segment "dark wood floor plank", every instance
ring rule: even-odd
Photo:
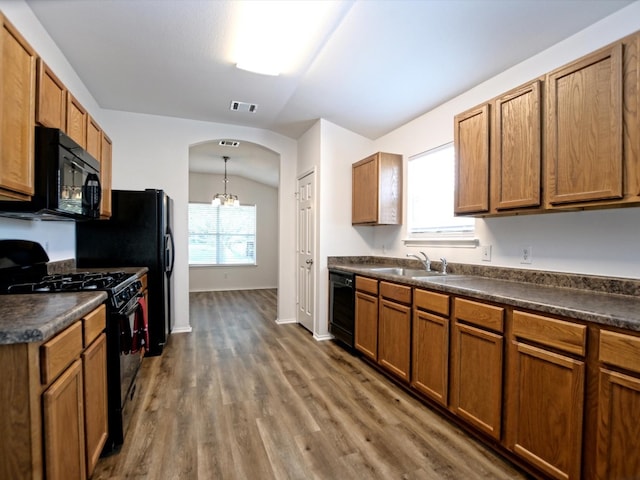
[[[162,356],[145,358],[140,372],[138,393],[130,426],[121,453],[100,459],[92,480],[146,479],[195,480],[372,479],[524,479],[524,475],[398,386],[364,361],[331,342],[318,342],[304,329],[297,325],[276,325],[276,290],[194,293],[190,295],[190,318],[193,334],[171,334]]]

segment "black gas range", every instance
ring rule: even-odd
[[[22,240],[0,240],[0,294],[63,294],[67,292],[90,291],[103,291],[107,293],[107,316],[106,323],[107,345],[107,375],[109,436],[103,453],[110,453],[117,450],[122,445],[128,424],[132,402],[137,389],[137,373],[141,365],[144,354],[149,343],[145,302],[141,293],[142,285],[136,274],[117,270],[71,272],[55,274],[49,274],[47,264],[50,258],[39,243]]]

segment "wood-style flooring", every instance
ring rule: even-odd
[[[281,479],[518,479],[526,476],[400,388],[358,357],[353,356],[332,341],[316,342],[306,330],[296,324],[276,325],[276,290],[255,290],[245,291],[194,293],[190,295],[192,334],[172,334],[162,356],[145,358],[140,374],[139,390],[131,423],[122,451],[100,460],[92,478],[97,479],[239,479],[264,480]]]

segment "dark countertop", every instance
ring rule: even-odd
[[[103,303],[107,298],[107,293],[103,291],[88,292],[43,293],[10,295],[0,295],[0,345],[7,344],[38,342],[47,340]],[[77,268],[76,272],[99,271],[122,271],[136,274],[140,277],[149,271],[147,267],[122,267],[120,268]]]
[[[381,280],[390,281],[450,294],[461,295],[470,298],[494,302],[520,308],[611,326],[632,330],[640,332],[640,297],[633,295],[625,295],[582,289],[562,287],[556,285],[548,286],[524,282],[492,278],[482,276],[453,274],[444,276],[441,275],[418,279],[400,275],[371,271],[372,267],[388,266],[386,265],[356,264],[329,265],[330,270],[350,272]]]
[[[80,292],[4,295],[0,296],[0,344],[7,344],[37,342],[46,340],[96,308],[106,300],[107,296],[105,291],[97,292]]]

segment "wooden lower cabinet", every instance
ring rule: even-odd
[[[449,331],[450,321],[448,317],[449,313],[449,296],[416,288],[414,295],[414,306],[412,324],[412,353],[411,386],[434,401],[443,406],[448,406],[449,364],[449,344],[450,338]]]
[[[453,340],[452,407],[456,414],[480,430],[497,440],[501,438],[503,368],[503,335],[464,324],[455,322],[453,328]]]
[[[553,478],[562,479],[579,479],[581,467],[582,428],[583,420],[585,363],[576,359],[522,343],[517,342],[516,374],[515,384],[516,412],[511,425],[515,435],[514,452]]]
[[[636,420],[640,411],[640,337],[603,330],[600,335],[599,359],[600,363],[599,375],[596,474],[599,480],[640,478],[640,422]]]
[[[355,348],[366,356],[372,360],[377,361],[378,357],[378,281],[356,275],[355,310]]]
[[[83,372],[83,381],[84,389],[83,394],[85,410],[85,440],[87,475],[92,475],[108,436],[108,420],[106,363],[107,359],[106,342],[106,334],[102,333],[82,354]]]
[[[451,409],[459,416],[486,434],[497,440],[501,438],[503,390],[503,371],[504,355],[503,350],[504,308],[455,297],[453,311],[451,393]]]
[[[411,316],[411,307],[394,302],[383,298],[380,300],[379,311],[379,350],[378,361],[380,365],[402,380],[409,382],[410,378]]]
[[[0,442],[0,479],[15,479],[51,480],[84,479],[90,477],[107,438],[106,336],[104,332],[106,321],[106,305],[101,305],[46,341],[0,345],[0,363],[3,369],[3,387],[0,391],[0,431],[7,433]]]
[[[77,360],[43,393],[44,440],[45,450],[45,468],[47,480],[86,479],[84,432],[84,411],[82,369],[81,360]]]

